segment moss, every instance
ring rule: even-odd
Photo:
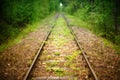
[[[54,55],[59,56],[60,56],[61,53],[59,52],[55,52]]]
[[[52,67],[56,66],[58,63],[59,62],[49,62],[51,63],[47,63],[47,66]]]

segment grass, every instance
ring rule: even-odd
[[[64,65],[67,66],[69,66],[70,68],[71,64],[73,64],[73,60],[74,62],[75,60],[79,55],[80,54],[82,53],[79,51],[74,51],[71,55],[67,56],[65,56],[66,62]]]
[[[120,54],[120,45],[117,45],[108,40],[104,38],[101,38],[104,43],[105,46],[109,46],[114,49],[115,49],[117,54]]]
[[[66,60],[70,61],[70,62],[75,60],[78,55],[82,53],[79,51],[75,51],[70,55],[65,57]]]
[[[32,60],[30,59],[27,63],[28,67],[29,66],[32,64]]]
[[[59,64],[57,63],[59,62],[51,62],[46,65],[49,67],[53,67]]]
[[[65,45],[63,44],[66,44],[69,40],[70,38],[70,40],[74,38],[73,37],[70,32],[69,28],[65,27],[66,25],[66,23],[64,19],[60,17],[60,19],[59,17],[56,23],[56,27],[55,25],[56,28],[54,28],[52,33],[55,34],[50,38],[53,42],[53,44],[59,48],[63,46]],[[66,38],[67,38],[67,39],[66,40]]]
[[[59,56],[60,56],[61,53],[59,52],[55,52],[54,55]]]
[[[73,40],[74,39],[72,35],[71,34],[70,30],[69,29],[66,25],[66,24],[65,20],[61,17],[59,17],[56,23],[56,24],[55,28],[54,28],[52,33],[50,37],[50,44],[51,44],[57,48],[59,49],[61,46],[63,48],[65,44]],[[64,69],[64,67],[62,68],[56,66],[59,66],[60,63],[61,66],[61,63],[57,62],[59,63],[56,62],[50,62],[52,63],[48,63],[46,69],[47,71],[55,73],[56,76],[64,76],[69,74],[67,70]],[[72,60],[73,62],[80,53],[80,51],[74,51],[72,54],[72,55],[66,57],[66,60],[69,65],[72,64]],[[52,58],[55,60],[59,60],[63,58],[60,57],[60,59],[57,57],[60,56],[61,52],[57,51],[56,52],[52,53],[56,56]],[[76,65],[70,67],[72,67],[75,71],[75,66]],[[76,68],[77,71],[79,69],[77,68]]]
[[[52,58],[52,56],[48,55],[46,56],[43,56],[48,60]]]
[[[77,17],[69,15],[66,16],[71,19],[70,25],[73,26],[78,26],[92,30],[93,25],[87,23]]]
[[[28,33],[35,31],[42,26],[39,26],[46,23],[46,21],[48,21],[53,15],[53,14],[49,16],[43,20],[36,22],[35,22],[32,24],[31,25],[29,24],[24,28],[21,30],[19,34],[14,34],[17,35],[7,40],[7,42],[2,43],[0,46],[0,52],[2,52],[9,47],[10,47],[21,42],[22,39],[27,36]],[[52,21],[53,21],[52,19],[51,21],[46,24],[50,24],[51,22]],[[42,23],[43,24],[41,24],[41,23]],[[12,36],[12,35],[11,34],[11,36]]]
[[[0,46],[0,52],[1,52],[7,48],[12,46],[20,42],[21,42],[22,38],[24,38],[27,34],[36,30],[37,30],[40,24],[40,23],[37,22],[31,25],[27,25],[27,27],[22,30],[17,36],[13,38],[8,40],[6,43],[2,43]]]
[[[63,68],[58,68],[60,67],[56,68],[52,67],[50,68],[51,67],[47,68],[47,71],[50,71],[51,73],[51,71],[55,73],[57,77],[58,76],[64,76],[65,74],[65,72]]]
[[[60,68],[57,68],[54,70],[56,75],[58,76],[62,76],[65,75],[64,69]]]
[[[114,34],[115,38],[115,41],[117,44],[114,43],[108,39],[103,38],[99,35],[103,32],[98,31],[100,30],[95,28],[97,27],[97,26],[90,24],[84,21],[77,17],[69,15],[66,16],[71,19],[70,25],[73,26],[77,26],[88,29],[97,36],[101,37],[101,38],[103,41],[105,46],[109,46],[113,48],[116,52],[116,53],[120,54],[120,36],[115,36]]]

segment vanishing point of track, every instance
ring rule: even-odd
[[[68,21],[66,17],[63,15],[64,18],[66,22],[68,27],[71,31],[71,33],[73,36],[78,46],[81,51],[84,58],[89,68],[92,73],[95,80],[98,80],[98,78],[90,63],[86,56],[85,52],[84,51],[79,43],[79,42],[74,32],[70,26]]]
[[[31,65],[25,75],[23,79],[24,80],[28,80],[29,77],[31,72],[32,71],[34,66],[36,63],[39,56],[40,54],[41,56],[41,53],[46,41],[47,41],[55,25],[54,23],[50,28],[49,32],[48,32],[46,37],[44,39],[41,45],[38,50],[36,55],[33,60]],[[78,40],[74,32],[70,26],[68,21],[66,17],[62,14],[62,15],[66,22],[69,29],[70,29],[71,33],[72,34],[77,45],[79,49],[82,53],[82,55],[84,58],[88,66],[88,67],[92,74],[95,80],[98,80],[97,76],[90,63],[86,56],[85,52],[82,48],[78,41]],[[55,17],[55,21],[56,21],[59,15],[58,13]],[[62,79],[61,78],[61,80],[62,80]]]

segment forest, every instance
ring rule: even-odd
[[[120,9],[119,0],[113,0],[115,1],[111,0],[69,0],[71,1],[67,0],[63,0],[64,6],[65,4],[64,10],[65,12],[70,13],[70,14],[75,16],[87,23],[93,26],[88,29],[92,29],[95,33],[97,33],[101,36],[111,41],[116,44],[120,44]]]
[[[0,80],[120,80],[120,0],[0,0]]]
[[[32,28],[33,26],[26,30],[25,30],[28,24],[29,25],[33,25],[37,22],[39,22],[50,14],[56,11],[57,11],[58,5],[59,5],[59,1],[55,0],[0,0],[0,45],[1,45],[5,43],[9,42],[9,40],[12,40],[16,38],[19,34],[20,33],[24,30],[26,31],[21,35],[24,35],[30,32],[33,29],[29,29]],[[0,50],[4,49],[4,45],[0,47]],[[6,45],[5,46],[6,48]]]
[[[119,0],[0,0],[0,44],[6,43],[9,39],[12,39],[16,37],[20,32],[26,28],[28,24],[31,25],[35,23],[40,21],[46,17],[51,14],[59,11],[59,7],[60,1],[63,5],[63,9],[62,11],[68,14],[72,15],[85,22],[93,26],[88,29],[94,30],[93,31],[104,38],[105,38],[118,45],[120,44],[120,9]]]

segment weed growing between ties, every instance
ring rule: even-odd
[[[79,51],[77,46],[74,40],[74,38],[71,33],[68,27],[67,26],[65,21],[63,17],[59,16],[58,20],[56,21],[56,25],[53,29],[52,32],[49,37],[48,41],[47,41],[42,54],[40,58],[40,63],[39,61],[40,66],[38,66],[38,69],[37,67],[34,73],[35,76],[37,72],[38,73],[37,76],[49,76],[47,75],[56,76],[54,77],[58,76],[62,77],[66,76],[75,77],[75,79],[73,80],[77,80],[79,78],[83,79],[84,78],[88,75],[89,71],[84,67],[85,63],[82,61],[82,57],[80,57],[81,53],[81,51]]]
[[[79,62],[76,61],[78,60],[80,53],[81,55],[81,51],[77,50],[76,51],[72,51],[71,54],[64,56],[65,61],[63,65],[64,66],[69,68],[67,71],[67,69],[63,71],[61,71],[61,67],[59,70],[58,68],[54,70],[57,75],[63,75],[61,76],[66,75],[77,76],[81,74],[82,70],[83,72],[83,73],[87,74],[87,70],[84,68],[78,68],[79,64],[80,66]],[[54,39],[51,39],[57,43],[52,43],[55,45],[59,48],[64,47],[65,44],[73,40],[74,40],[73,36],[72,36],[70,31],[68,27],[66,25],[63,19],[61,18],[59,18],[57,22],[56,28],[57,27],[54,32],[54,29],[53,32],[55,34],[54,37],[53,35]],[[62,53],[57,52],[53,53],[57,56],[58,56]],[[76,72],[80,70],[81,70],[81,72]],[[62,24],[63,23],[65,24]],[[66,27],[63,27],[64,26]]]
[[[64,46],[65,43],[67,43],[69,38],[67,39],[65,38],[70,37],[73,39],[73,38],[70,33],[70,30],[66,27],[62,27],[63,26],[66,26],[64,19],[60,18],[57,22],[57,25],[56,25],[57,28],[54,29],[53,32],[54,35],[52,36],[53,44],[56,45],[58,46],[56,47],[60,47]],[[61,26],[61,27],[58,27],[57,26]]]

